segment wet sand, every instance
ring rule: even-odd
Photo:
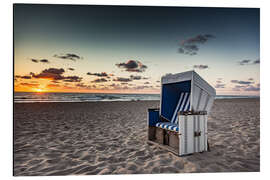
[[[14,108],[14,176],[45,175],[85,175],[108,174],[135,174],[168,173],[207,172],[241,172],[260,171],[260,110],[259,99],[228,99],[226,100],[216,100],[208,119],[208,135],[211,151],[182,157],[178,157],[171,153],[147,143],[147,108],[154,108],[159,106],[159,101],[113,102],[73,103],[25,103],[23,104],[15,103]]]

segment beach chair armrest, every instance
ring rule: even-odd
[[[207,111],[181,111],[183,112],[178,112],[178,115],[207,115]]]
[[[161,121],[159,117],[159,108],[150,108],[152,109],[148,109],[148,125],[151,126],[155,126],[157,122],[160,122]]]

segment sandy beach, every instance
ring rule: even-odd
[[[260,100],[255,98],[250,99],[230,99],[216,100],[208,119],[208,135],[211,151],[182,157],[178,157],[167,151],[147,143],[147,109],[159,107],[159,101],[114,102],[50,103],[15,103],[14,108],[14,176],[55,175],[86,175],[109,174],[142,174],[167,173],[212,172],[247,172],[260,171]]]

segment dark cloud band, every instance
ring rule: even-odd
[[[79,82],[83,79],[81,77],[77,76],[63,76],[63,73],[66,71],[62,68],[48,68],[50,69],[46,69],[42,71],[42,72],[38,74],[33,73],[29,73],[31,74],[33,78],[48,79],[55,80],[53,81],[58,80],[62,80],[66,82]]]
[[[125,69],[125,71],[130,72],[144,72],[147,68],[147,66],[143,64],[139,61],[134,60],[130,60],[125,63],[120,63],[116,64],[117,67]]]
[[[60,58],[61,59],[65,59],[75,61],[81,59],[82,59],[84,58],[76,54],[70,53],[65,53],[67,54],[62,54],[58,55],[56,54],[52,57]]]
[[[249,65],[260,64],[260,59],[254,60],[244,59],[246,60],[243,60],[237,63],[239,63],[239,65]]]
[[[183,40],[180,44],[180,48],[178,50],[179,53],[189,55],[196,55],[198,53],[199,49],[199,44],[203,44],[207,42],[210,38],[211,39],[215,38],[215,36],[210,34],[206,34],[202,35],[198,35],[194,37]]]
[[[208,69],[210,67],[207,65],[194,65],[193,68],[200,69]]]
[[[108,80],[104,78],[98,78],[100,79],[96,79],[91,82],[95,83],[98,83],[107,82]]]
[[[106,72],[96,73],[92,73],[88,72],[87,75],[89,75],[101,77],[108,77],[109,76]]]
[[[35,59],[30,59],[32,62],[37,63],[39,62],[44,63],[49,63],[49,60],[47,59],[39,59],[41,60]]]

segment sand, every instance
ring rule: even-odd
[[[211,152],[197,153],[187,156],[179,157],[167,151],[147,143],[147,108],[154,108],[159,106],[159,101],[116,102],[70,103],[25,103],[23,104],[15,103],[14,108],[14,176],[55,175],[86,175],[109,174],[135,174],[168,173],[209,172],[239,172],[260,171],[260,110],[259,99],[228,99],[226,100],[216,100],[208,120],[209,141],[211,149]]]

